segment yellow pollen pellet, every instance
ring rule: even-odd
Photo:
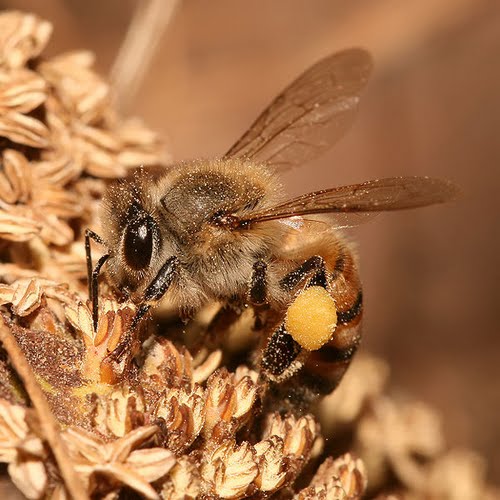
[[[286,315],[285,324],[286,329],[296,342],[297,342],[305,349],[311,351],[321,348],[325,343],[329,341],[333,334],[337,323],[337,313],[334,300],[328,292],[323,288],[319,286],[313,286],[306,289],[299,294],[289,307]]]

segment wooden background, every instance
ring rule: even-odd
[[[500,3],[496,0],[256,0],[186,0],[180,3],[135,97],[129,94],[126,110],[138,115],[167,138],[175,159],[222,154],[277,92],[307,66],[326,54],[351,46],[364,46],[373,53],[377,66],[353,130],[329,154],[315,163],[287,175],[285,182],[291,194],[378,177],[397,175],[426,175],[450,178],[463,187],[465,198],[452,205],[385,216],[351,234],[358,243],[366,295],[364,347],[390,360],[393,384],[434,405],[443,415],[447,437],[452,444],[471,446],[485,455],[489,463],[489,477],[500,482],[500,361],[499,283],[500,231]],[[108,74],[137,2],[130,0],[67,0],[1,0],[0,6],[31,10],[55,22],[55,32],[48,54],[84,47],[96,51],[98,70]]]

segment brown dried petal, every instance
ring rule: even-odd
[[[24,113],[28,113],[40,105],[45,101],[47,94],[47,84],[38,74],[26,69],[21,69],[12,71],[4,71],[0,70],[0,108],[4,112],[9,110]]]
[[[165,148],[161,143],[157,135],[149,129],[138,119],[130,119],[118,124],[116,131],[117,136],[120,137],[122,144],[117,157],[119,163],[129,167],[134,167],[141,165],[168,164],[171,160],[171,156],[167,154]]]
[[[362,409],[369,399],[378,396],[384,388],[389,375],[389,369],[386,363],[379,359],[365,354],[360,355],[355,357],[341,383],[335,391],[323,399],[320,404],[321,426],[323,434],[329,435],[335,432],[340,424],[346,425],[354,421],[360,414]]]
[[[361,456],[367,467],[371,483],[376,486],[386,478],[388,463],[396,476],[403,484],[420,489],[425,481],[425,474],[421,462],[416,458],[415,454],[425,455],[429,458],[437,454],[443,447],[443,440],[437,416],[426,406],[409,402],[399,405],[388,398],[380,397],[374,402],[370,412],[365,414],[360,420],[356,429],[355,451]]]
[[[208,436],[217,424],[222,421],[229,423],[233,416],[236,404],[235,399],[235,393],[231,375],[225,369],[221,369],[213,374],[208,380],[207,385],[207,389],[205,409],[206,413],[204,432]]]
[[[157,432],[158,428],[155,426],[145,426],[134,430],[125,435],[125,436],[108,443],[78,428],[69,428],[64,431],[62,435],[67,444],[69,452],[77,462],[93,464],[101,464],[111,462],[124,462],[133,450],[144,443]]]
[[[153,425],[148,426],[144,426],[136,429],[130,432],[125,436],[108,445],[110,452],[110,460],[117,461],[123,461],[128,457],[132,450],[149,440],[158,430],[157,426]]]
[[[151,147],[151,151],[145,148],[142,149],[130,147],[124,147],[116,156],[117,163],[126,167],[130,167],[134,168],[138,166],[161,164],[167,164],[172,158],[165,152],[164,154],[158,147]]]
[[[94,335],[95,335],[94,331],[92,315],[88,307],[80,301],[79,303],[70,305],[65,308],[66,317],[74,328],[81,332],[89,341],[93,343]]]
[[[72,127],[73,131],[81,138],[85,140],[87,144],[93,146],[99,150],[107,151],[111,153],[115,153],[119,151],[121,143],[113,132],[90,126],[80,122],[75,122]]]
[[[257,476],[259,471],[254,456],[254,452],[250,444],[245,442],[238,446],[234,443],[230,441],[226,441],[206,457],[206,463],[202,464],[201,472],[203,479],[210,484],[210,489],[221,498],[239,498],[244,495],[247,490]]]
[[[136,118],[132,118],[124,121],[119,124],[116,129],[116,133],[120,138],[123,144],[130,146],[149,145],[158,143],[158,134],[147,128],[141,120]]]
[[[7,240],[19,242],[28,241],[38,234],[39,234],[42,228],[40,223],[24,216],[16,215],[0,210],[0,237]]]
[[[360,459],[354,458],[351,454],[347,453],[333,461],[331,469],[331,473],[338,478],[342,486],[342,488],[347,495],[354,498],[362,496],[366,489],[367,485],[366,471],[363,463]]]
[[[29,60],[39,55],[46,45],[50,37],[52,30],[52,26],[49,22],[42,20],[37,16],[16,11],[8,11],[0,14],[0,66],[12,68],[18,68],[23,66]]]
[[[418,402],[403,407],[401,413],[402,423],[410,431],[407,435],[407,445],[408,449],[417,454],[430,457],[439,453],[444,447],[444,443],[441,426],[441,420],[434,410],[422,403]]]
[[[76,136],[73,140],[73,146],[81,153],[83,160],[83,166],[86,172],[96,177],[105,178],[112,178],[125,177],[127,170],[123,165],[119,163],[114,152],[111,152],[98,145],[94,144],[83,138]],[[96,131],[96,135],[100,133]]]
[[[49,131],[43,123],[36,119],[14,111],[9,111],[0,115],[0,136],[5,137],[16,143],[39,148],[47,147],[49,144]]]
[[[233,418],[238,419],[243,419],[246,415],[250,413],[257,396],[257,388],[255,384],[249,376],[246,376],[237,382],[234,388],[235,390],[235,406],[233,414]]]
[[[62,436],[76,465],[76,469],[88,482],[93,474],[105,475],[113,482],[124,484],[135,490],[145,497],[155,499],[160,497],[149,484],[147,480],[134,469],[134,463],[145,470],[150,474],[155,475],[150,468],[156,460],[157,472],[163,472],[171,467],[170,458],[164,452],[161,456],[161,460],[157,461],[160,455],[156,454],[149,456],[149,463],[147,454],[141,454],[129,464],[128,462],[134,449],[142,445],[152,437],[159,429],[155,426],[144,426],[130,432],[123,437],[111,442],[107,443],[97,437],[76,428],[70,428],[63,432]]]
[[[13,482],[23,493],[28,498],[41,498],[47,486],[47,477],[44,465],[41,459],[44,455],[44,448],[40,439],[31,435],[26,420],[26,409],[17,405],[13,405],[4,400],[0,399],[0,461],[9,463],[8,472]]]
[[[0,304],[12,303],[14,313],[19,316],[26,316],[30,314],[40,306],[42,294],[52,287],[57,287],[56,283],[51,281],[35,277],[23,278],[14,282],[10,285],[0,285]]]

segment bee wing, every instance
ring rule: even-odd
[[[343,229],[355,227],[367,222],[380,214],[377,212],[353,212],[349,213],[338,213],[316,214],[307,217],[293,216],[286,218],[278,219],[281,223],[292,230],[302,232],[306,229],[311,229],[316,233],[328,232],[332,229]]]
[[[361,223],[369,219],[370,215],[380,212],[414,208],[446,202],[456,198],[459,193],[458,189],[452,182],[424,177],[395,177],[369,181],[359,184],[344,186],[310,193],[302,195],[256,213],[243,222],[248,223],[254,223],[306,215],[328,213],[333,214],[338,220],[338,227],[350,227]]]
[[[372,67],[372,59],[368,52],[359,48],[352,48],[329,56],[321,60],[307,70],[292,83],[265,109],[248,130],[232,147],[224,156],[229,157],[245,157],[277,168],[288,169],[317,157],[341,138],[350,126],[358,106],[360,92],[365,86]]]

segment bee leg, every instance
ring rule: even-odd
[[[315,255],[306,260],[299,266],[297,268],[286,275],[280,280],[280,287],[286,291],[291,291],[301,283],[306,281],[310,277],[309,281],[307,282],[307,286],[317,285],[326,288],[327,286],[326,269],[324,260],[320,255]]]
[[[131,322],[129,327],[117,346],[109,356],[109,357],[118,363],[128,350],[134,337],[135,332],[141,320],[148,312],[154,303],[159,301],[166,293],[173,281],[177,271],[179,263],[177,257],[173,256],[167,260],[158,273],[145,290],[144,297],[144,303],[140,306]]]
[[[233,303],[230,299],[225,305],[223,305],[211,320],[202,338],[202,346],[197,348],[205,350],[209,346],[214,349],[220,346],[233,326],[242,319],[242,315],[245,310],[245,306],[238,297]],[[253,311],[255,316],[253,328],[258,330],[262,322],[261,315],[267,308],[267,263],[263,260],[259,259],[254,264],[248,292],[246,299],[253,307]]]
[[[262,260],[259,260],[254,263],[249,293],[249,299],[251,303],[255,306],[261,306],[265,304],[267,300],[267,266],[266,262]]]
[[[278,381],[288,372],[293,365],[296,359],[303,349],[292,337],[286,330],[283,323],[272,335],[268,343],[261,359],[261,366],[271,380]]]
[[[92,313],[94,330],[97,330],[98,322],[98,278],[102,267],[109,257],[109,253],[102,255],[93,269],[90,240],[92,239],[99,244],[105,246],[104,240],[96,233],[90,229],[86,229],[85,234],[85,244],[87,268],[88,288],[89,298],[92,303]]]
[[[358,348],[361,338],[362,303],[363,305],[362,291],[358,289],[357,293],[352,293],[352,302],[348,308],[341,310],[337,310],[337,324],[334,337],[319,349],[310,353],[305,363],[303,373],[300,375],[304,382],[308,386],[315,392],[325,395],[333,391],[342,378]]]
[[[286,378],[301,367],[301,364],[297,358],[304,349],[292,337],[286,330],[283,322],[280,327],[273,333],[264,351],[261,361],[261,366],[265,373],[269,375],[271,379],[277,381]],[[311,257],[281,279],[280,285],[283,290],[290,292],[300,284],[305,282],[306,287],[313,286],[318,286],[327,287],[326,269],[324,260],[321,256],[317,255]]]
[[[171,256],[165,263],[147,288],[144,294],[144,301],[148,302],[153,301],[159,301],[165,294],[172,283],[179,266],[179,261],[177,257]]]

